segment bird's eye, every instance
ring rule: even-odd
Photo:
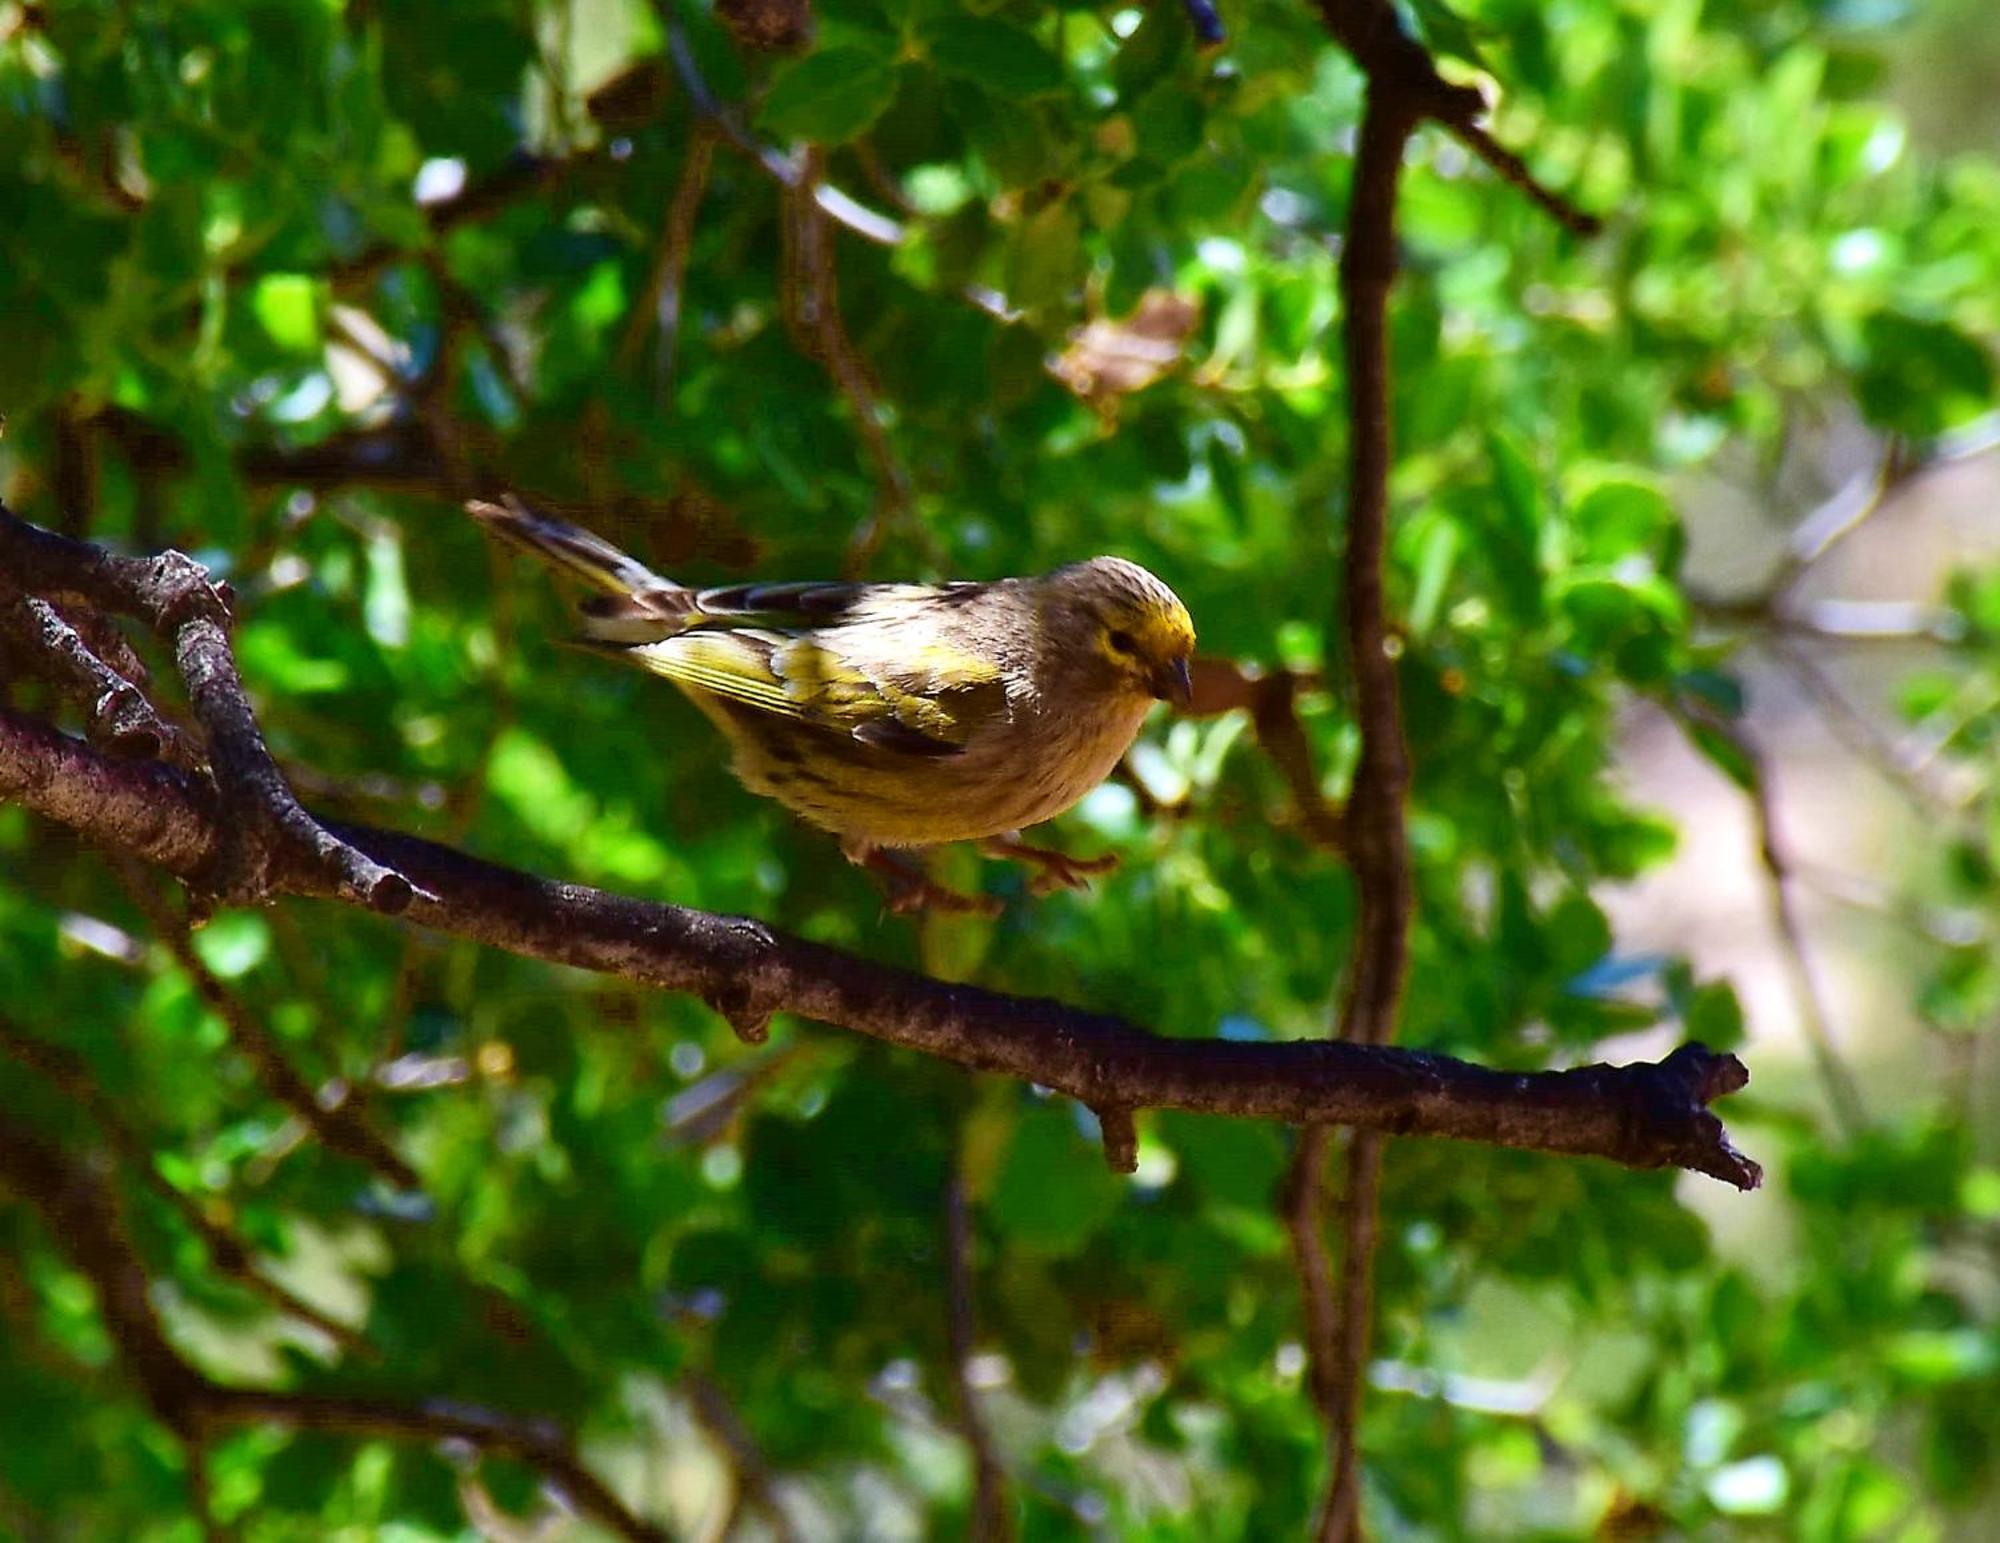
[[[1137,653],[1137,644],[1131,633],[1122,629],[1112,629],[1107,636],[1107,643],[1112,650],[1128,655]]]

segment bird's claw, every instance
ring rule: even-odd
[[[966,894],[935,882],[919,875],[907,883],[890,883],[886,905],[893,914],[905,915],[928,911],[988,917],[998,916],[1004,906],[998,897]]]
[[[1028,845],[1017,838],[998,837],[985,842],[984,849],[995,857],[1027,864],[1037,869],[1029,882],[1030,891],[1039,897],[1064,889],[1076,890],[1086,888],[1092,878],[1114,871],[1120,864],[1119,854],[1107,853],[1096,857],[1078,858],[1055,850]]]
[[[934,881],[914,862],[878,848],[848,848],[848,859],[881,875],[885,881],[885,905],[892,914],[907,915],[926,911],[991,917],[999,914],[1003,904],[997,897],[965,894]]]

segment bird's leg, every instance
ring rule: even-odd
[[[1076,858],[1055,850],[1027,844],[1015,832],[986,838],[981,844],[981,850],[994,857],[1031,865],[1040,870],[1030,880],[1030,889],[1037,894],[1048,894],[1059,888],[1079,889],[1087,887],[1090,878],[1111,872],[1119,866],[1120,858],[1115,852],[1092,858]]]
[[[857,842],[843,842],[842,851],[850,862],[881,875],[886,881],[886,903],[891,913],[908,914],[926,909],[960,914],[997,915],[1003,906],[997,897],[965,894],[934,882],[914,859],[885,849]]]

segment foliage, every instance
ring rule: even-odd
[[[275,747],[311,798],[552,874],[752,916],[933,971],[1108,1008],[1181,1035],[1323,1035],[1354,902],[1238,717],[1161,723],[1061,834],[1126,858],[1091,894],[1016,901],[998,921],[893,922],[827,842],[736,787],[707,725],[659,684],[562,651],[562,603],[522,565],[488,559],[457,498],[508,485],[567,508],[681,576],[1002,575],[1115,549],[1170,578],[1216,656],[1340,675],[1334,619],[1345,447],[1335,276],[1359,81],[1308,5],[1242,0],[1221,50],[1198,51],[1185,12],[943,0],[823,0],[802,57],[740,53],[708,10],[627,0],[405,5],[0,4],[0,313],[8,316],[0,474],[16,508],[139,547],[178,543],[225,571],[240,598],[239,653]],[[482,1403],[563,1418],[611,1482],[691,1530],[714,1494],[685,1379],[720,1387],[799,1514],[827,1536],[958,1535],[973,1504],[949,1340],[944,1191],[956,1172],[971,1200],[977,1341],[1004,1371],[981,1397],[1030,1537],[1295,1536],[1322,1480],[1320,1434],[1300,1382],[1298,1286],[1272,1201],[1290,1133],[1174,1115],[1144,1121],[1139,1174],[1112,1177],[1071,1107],[794,1022],[753,1053],[704,1008],[299,903],[213,919],[197,946],[314,1081],[348,1078],[426,1181],[401,1197],[291,1129],[104,862],[0,807],[0,990],[19,1031],[70,1048],[180,1190],[381,1351],[346,1356],[232,1284],[137,1173],[119,1179],[181,1349],[218,1376]],[[1590,1059],[1608,1036],[1667,1023],[1722,1043],[1743,1029],[1729,986],[1619,949],[1595,895],[1664,858],[1674,837],[1611,777],[1616,713],[1636,697],[1666,706],[1737,775],[1726,651],[1703,634],[1681,568],[1694,472],[1764,480],[1845,424],[1925,443],[1990,406],[2000,278],[2000,166],[1919,153],[1882,95],[1879,8],[1790,0],[1425,0],[1412,17],[1435,48],[1504,82],[1494,129],[1609,229],[1573,238],[1434,131],[1420,135],[1401,205],[1391,606],[1402,620],[1419,915],[1404,1041],[1513,1067]],[[1776,1194],[1693,1211],[1668,1177],[1436,1144],[1397,1145],[1388,1165],[1368,1507],[1383,1534],[1580,1537],[1607,1515],[1815,1537],[1931,1536],[1990,1486],[1996,1446],[1993,1150],[1950,1103],[1916,1100],[1862,1133],[1831,1130],[1805,1071],[1773,1061],[1744,1141],[1781,1164]],[[120,1383],[86,1283],[26,1207],[0,1209],[0,1527],[76,1536],[193,1536],[184,1454]],[[458,1535],[467,1525],[447,1457],[419,1447],[258,1431],[210,1454],[214,1510],[253,1538]],[[1077,395],[1048,367],[1086,321],[1127,316],[1158,288],[1199,304],[1186,367],[1139,390]],[[1990,575],[1953,595],[1959,651],[1909,688],[1910,709],[1991,765],[2000,609]],[[673,40],[742,133],[824,147],[785,165],[896,215],[893,246],[846,231],[712,131]],[[1912,969],[1935,1020],[1981,1034],[2000,993],[1988,932]],[[43,1076],[0,1059],[0,1096],[81,1149],[105,1134]],[[1356,738],[1337,690],[1300,703],[1329,791],[1342,786]],[[1949,850],[1957,902],[1994,915],[1990,823]],[[684,252],[666,234],[695,163],[706,167]],[[495,1499],[525,1510],[526,1475],[494,1465]]]

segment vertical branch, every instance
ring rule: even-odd
[[[209,969],[196,951],[186,917],[176,915],[151,887],[147,876],[130,863],[120,865],[123,883],[203,1002],[222,1020],[233,1044],[249,1060],[266,1091],[289,1109],[294,1117],[329,1150],[360,1163],[399,1189],[421,1191],[421,1178],[346,1099],[322,1103],[306,1080],[291,1066],[274,1035]]]
[[[1346,1154],[1346,1180],[1342,1198],[1342,1273],[1330,1362],[1322,1376],[1331,1391],[1325,1414],[1332,1469],[1329,1490],[1316,1522],[1314,1536],[1323,1543],[1346,1543],[1360,1536],[1361,1457],[1358,1434],[1373,1325],[1373,1275],[1384,1137],[1379,1132],[1357,1131],[1351,1135]]]
[[[970,1221],[962,1179],[955,1170],[947,1184],[945,1199],[949,1306],[949,1340],[959,1425],[974,1462],[975,1492],[970,1537],[974,1543],[1006,1543],[1014,1537],[1013,1517],[1006,1493],[1005,1472],[979,1409],[970,1375],[975,1333]]]
[[[657,254],[641,302],[633,307],[617,350],[617,363],[627,370],[636,362],[650,330],[657,329],[656,378],[662,398],[670,387],[680,328],[685,277],[699,211],[708,186],[719,131],[704,119],[691,132],[681,173],[664,218]]]
[[[1323,1234],[1325,1168],[1331,1141],[1331,1128],[1322,1124],[1303,1127],[1279,1195],[1279,1206],[1285,1221],[1300,1280],[1307,1360],[1307,1389],[1323,1420],[1332,1421],[1338,1400],[1334,1373],[1340,1329],[1334,1277]]]
[[[1737,729],[1733,735],[1755,770],[1749,793],[1760,859],[1766,877],[1772,921],[1782,946],[1808,1044],[1836,1121],[1844,1135],[1854,1136],[1868,1125],[1866,1107],[1853,1073],[1842,1056],[1833,1030],[1830,997],[1811,951],[1796,900],[1792,862],[1777,827],[1776,801],[1768,759]]]
[[[909,475],[888,433],[884,409],[872,375],[848,333],[839,305],[838,274],[831,223],[815,195],[824,173],[824,153],[817,149],[806,151],[799,181],[786,198],[783,298],[788,325],[800,349],[822,365],[849,404],[864,447],[875,468],[877,494],[875,511],[851,541],[846,566],[850,574],[860,571],[888,528],[908,514],[912,495]]]
[[[719,1384],[700,1370],[689,1370],[679,1383],[702,1430],[715,1442],[728,1465],[734,1489],[728,1519],[716,1535],[728,1539],[744,1510],[754,1511],[762,1520],[776,1543],[798,1543],[799,1534],[779,1499],[775,1476],[743,1420]]]
[[[1340,1021],[1340,1036],[1371,1044],[1385,1042],[1393,1034],[1406,969],[1412,893],[1404,812],[1410,770],[1402,730],[1396,666],[1384,591],[1391,430],[1387,308],[1396,268],[1394,207],[1404,147],[1417,118],[1396,92],[1371,79],[1360,134],[1340,276],[1350,421],[1349,514],[1345,559],[1344,616],[1362,744],[1347,808],[1347,849],[1359,892],[1359,920],[1354,955]]]
[[[1409,767],[1384,579],[1392,447],[1388,304],[1397,269],[1395,206],[1406,143],[1423,115],[1420,102],[1389,62],[1404,60],[1400,33],[1386,7],[1335,8],[1322,5],[1330,29],[1353,50],[1368,76],[1339,272],[1349,416],[1349,487],[1342,612],[1362,745],[1345,811],[1344,846],[1359,894],[1356,934],[1336,1031],[1341,1038],[1379,1045],[1394,1036],[1406,974],[1413,892],[1405,820]],[[1347,1543],[1359,1535],[1360,1459],[1358,1429],[1372,1326],[1372,1283],[1383,1138],[1375,1132],[1355,1132],[1347,1147],[1338,1297],[1319,1234],[1326,1136],[1318,1129],[1303,1134],[1287,1186],[1287,1221],[1300,1268],[1311,1385],[1324,1424],[1331,1477],[1312,1535],[1323,1543]]]
[[[1408,35],[1389,0],[1313,0],[1326,29],[1359,65],[1367,81],[1339,272],[1349,416],[1349,506],[1342,610],[1362,746],[1344,816],[1343,844],[1358,891],[1358,926],[1338,1019],[1338,1037],[1376,1046],[1394,1037],[1408,964],[1413,891],[1405,817],[1410,771],[1402,726],[1393,636],[1384,592],[1391,440],[1388,304],[1396,273],[1396,201],[1405,148],[1420,121],[1434,120],[1571,231],[1590,233],[1598,222],[1537,182],[1519,157],[1499,145],[1476,121],[1485,108],[1479,91],[1442,80],[1427,52]],[[1357,1131],[1347,1147],[1341,1288],[1337,1306],[1329,1273],[1317,1257],[1325,1136],[1309,1131],[1299,1144],[1285,1192],[1287,1219],[1300,1267],[1314,1393],[1326,1422],[1333,1478],[1315,1533],[1329,1543],[1347,1543],[1359,1534],[1359,1460],[1356,1436],[1372,1320],[1372,1274],[1383,1136]]]

